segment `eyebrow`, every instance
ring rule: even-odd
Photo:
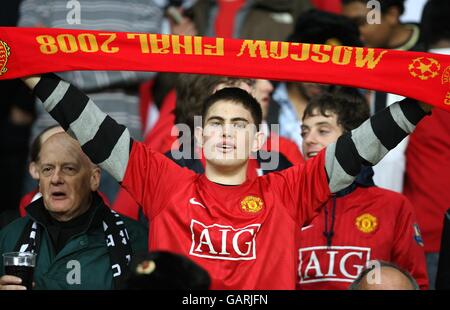
[[[72,165],[77,165],[78,167],[79,163],[77,162],[65,162],[61,163],[61,166]],[[41,161],[41,166],[57,166],[54,163],[42,162]]]
[[[304,129],[310,129],[312,127],[317,126],[321,126],[325,125],[330,126],[332,125],[330,123],[326,121],[322,121],[322,122],[315,123],[310,126],[302,124],[301,127],[302,131]]]
[[[244,121],[242,122],[250,123],[250,121],[245,118],[240,117],[237,117],[233,118],[229,121],[233,122]],[[217,120],[223,122],[226,120],[222,117],[218,116],[211,116],[205,121],[208,122],[212,120]]]
[[[315,126],[330,125],[332,125],[328,122],[324,121],[323,122],[319,122],[314,124]]]

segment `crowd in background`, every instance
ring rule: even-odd
[[[369,24],[366,17],[373,8],[367,7],[367,1],[353,0],[196,0],[187,1],[143,0],[118,1],[17,0],[4,3],[0,17],[0,26],[44,27],[210,36],[366,47],[450,54],[450,5],[440,0],[419,1],[381,0],[380,23]],[[315,156],[328,143],[325,136],[333,133],[333,128],[325,126],[317,129],[317,136],[313,137],[314,117],[335,115],[334,124],[339,135],[355,128],[371,115],[402,99],[397,95],[362,89],[354,89],[331,85],[257,79],[235,79],[224,77],[173,73],[74,71],[57,74],[86,93],[103,111],[128,128],[133,139],[143,141],[154,150],[166,155],[180,165],[199,173],[204,173],[204,162],[193,158],[198,151],[193,136],[189,142],[191,158],[176,159],[175,154],[187,146],[179,143],[180,124],[184,124],[194,132],[194,116],[202,114],[202,104],[206,97],[225,87],[239,87],[249,92],[261,105],[267,144],[249,164],[247,176],[259,176],[300,164]],[[303,262],[299,269],[298,289],[345,289],[360,273],[350,276],[343,283],[331,281],[324,275],[330,267],[330,252],[310,251],[312,247],[353,246],[360,241],[353,240],[351,227],[355,226],[364,237],[373,259],[392,262],[408,275],[413,288],[450,288],[448,263],[439,260],[439,252],[450,248],[449,237],[443,237],[445,214],[449,208],[450,196],[448,189],[450,170],[450,113],[436,109],[428,119],[419,124],[415,131],[374,167],[363,171],[352,188],[336,195],[311,224],[313,230],[303,226],[299,247]],[[0,228],[27,214],[26,207],[40,195],[35,167],[43,144],[49,137],[62,130],[19,80],[0,82],[2,97],[0,107],[0,165],[4,182],[1,187]],[[113,177],[102,171],[99,192],[102,200],[115,211],[150,226],[131,195],[120,187]],[[276,165],[264,165],[274,157],[279,159]],[[360,271],[360,259],[351,266]],[[415,16],[416,20],[404,20],[404,16]],[[79,13],[76,5],[70,2],[80,3]],[[314,259],[322,262],[315,265]]]

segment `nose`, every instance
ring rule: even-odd
[[[225,137],[231,137],[233,133],[233,125],[231,124],[224,124],[222,127],[222,136]]]
[[[310,132],[304,136],[303,139],[303,143],[307,145],[311,145],[316,144],[318,143],[316,135],[314,132]]]

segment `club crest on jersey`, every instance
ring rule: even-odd
[[[413,224],[414,234],[414,238],[417,244],[423,247],[424,245],[423,239],[421,235],[420,229],[418,225],[419,224]]]
[[[6,67],[10,53],[10,48],[7,44],[7,43],[1,40],[0,41],[0,75],[2,75],[7,72],[7,68]]]
[[[251,213],[255,213],[259,212],[263,209],[264,205],[264,204],[261,198],[254,196],[246,196],[241,202],[241,208],[244,212]]]
[[[370,233],[376,230],[378,226],[378,219],[374,216],[368,213],[366,213],[357,217],[355,221],[355,224],[358,229],[359,230],[364,233]]]

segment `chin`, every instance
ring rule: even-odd
[[[46,208],[49,212],[57,214],[63,214],[67,212],[71,209],[71,205],[69,202],[63,201],[53,201],[49,203]]]
[[[248,160],[236,159],[227,159],[219,158],[215,158],[211,160],[208,161],[212,164],[217,167],[224,167],[228,168],[235,167],[239,167],[243,165]]]

